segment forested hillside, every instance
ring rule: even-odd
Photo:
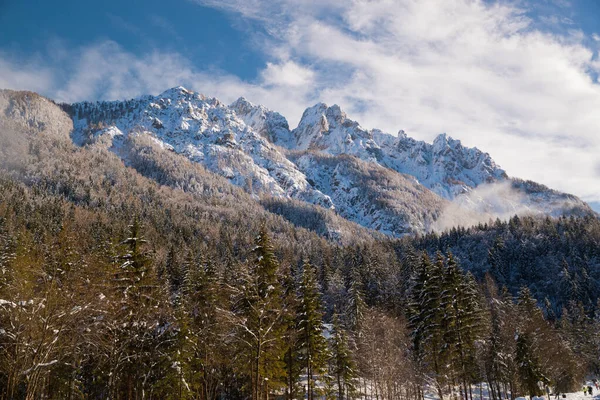
[[[597,289],[600,222],[595,218],[517,218],[443,233],[392,239],[357,226],[320,207],[264,197],[258,203],[250,193],[178,155],[157,151],[146,136],[133,137],[127,163],[102,146],[74,146],[70,138],[70,119],[48,100],[31,95],[11,101],[0,123],[0,395],[4,399],[198,399],[339,398],[422,399],[426,389],[442,397],[476,398],[483,382],[490,386],[493,399],[540,393],[538,382],[544,382],[561,391],[574,390],[586,373],[599,372],[600,324]]]
[[[600,293],[600,222],[596,217],[570,218],[539,218],[514,216],[508,221],[497,220],[469,228],[454,228],[442,234],[431,234],[415,240],[411,240],[410,244],[430,253],[440,250],[446,252],[451,251],[461,262],[463,268],[468,269],[480,279],[488,272],[493,276],[498,285],[505,286],[513,293],[517,293],[520,287],[529,287],[536,298],[548,304],[547,312],[559,316],[564,308],[573,302],[582,304],[587,312],[592,316]]]

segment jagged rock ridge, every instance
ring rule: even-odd
[[[80,145],[90,144],[107,146],[127,163],[131,149],[125,149],[129,135],[149,135],[163,150],[175,152],[201,164],[258,197],[265,196],[294,199],[335,210],[346,219],[393,236],[430,230],[450,200],[469,194],[472,190],[485,184],[512,181],[489,155],[475,148],[468,148],[445,134],[439,135],[432,144],[410,138],[401,130],[397,137],[375,129],[367,130],[351,119],[336,105],[317,104],[305,111],[297,127],[291,131],[287,120],[280,114],[241,98],[228,106],[214,98],[209,98],[181,87],[166,90],[158,96],[143,96],[133,100],[74,104],[65,106],[74,119],[73,141]],[[543,207],[545,201],[557,203],[556,193],[549,190],[528,194],[521,185],[512,185],[529,196],[535,196],[535,205]],[[589,209],[581,200],[569,198],[569,206],[585,212]]]

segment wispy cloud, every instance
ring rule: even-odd
[[[291,61],[267,64],[256,82],[243,81],[237,77],[219,70],[199,70],[185,57],[178,53],[161,51],[156,49],[139,56],[125,50],[114,41],[103,41],[86,47],[66,50],[59,41],[47,50],[53,57],[35,57],[28,59],[12,59],[0,52],[0,88],[23,89],[36,91],[60,102],[74,102],[88,100],[108,100],[132,98],[145,94],[157,94],[168,88],[181,85],[227,102],[232,102],[241,95],[258,103],[279,111],[285,115],[300,115],[308,105],[318,100],[313,90],[314,72],[308,67],[299,65]]]
[[[21,60],[16,60],[12,58],[7,54],[0,52],[0,88],[5,88],[19,90],[25,89],[47,94],[54,83],[54,74],[52,70],[35,59],[30,59],[25,63]]]
[[[285,0],[276,2],[225,0],[221,1],[199,0],[203,4],[237,12],[241,17],[260,20],[278,35],[274,37],[271,56],[276,60],[279,56],[308,64],[315,73],[314,83],[320,99],[329,103],[338,103],[365,126],[382,128],[393,133],[401,127],[417,138],[430,140],[439,132],[447,132],[471,146],[477,146],[487,151],[512,175],[536,180],[558,189],[577,194],[589,200],[600,199],[600,183],[595,176],[594,168],[600,149],[600,136],[596,134],[600,123],[600,88],[591,76],[600,72],[600,64],[593,59],[594,51],[586,46],[588,38],[573,27],[560,33],[539,29],[530,16],[527,2],[488,2],[468,0],[358,0],[347,2],[324,3],[316,10],[297,1]],[[555,5],[563,9],[571,7],[568,1],[557,1]],[[570,25],[571,21],[557,15],[556,22]]]
[[[499,182],[501,183],[484,184],[479,186],[471,192],[459,196],[447,205],[432,228],[437,231],[444,231],[457,226],[467,227],[496,220],[507,220],[516,215],[523,216],[528,215],[532,216],[541,215],[560,215],[566,210],[576,210],[580,204],[568,198],[555,198],[551,201],[544,202],[543,205],[537,203],[535,197],[526,196],[524,192],[514,188],[510,182]]]
[[[178,32],[174,25],[170,23],[167,19],[159,15],[154,14],[150,16],[149,21],[155,26],[159,28],[173,38],[180,44],[184,42],[183,38]]]

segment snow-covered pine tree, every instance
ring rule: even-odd
[[[299,332],[297,328],[295,311],[299,308],[300,300],[296,291],[299,285],[297,273],[297,269],[290,265],[284,275],[283,280],[283,300],[284,306],[287,311],[284,316],[284,323],[285,327],[284,340],[285,351],[284,356],[286,385],[285,392],[285,396],[286,400],[294,400],[298,397],[299,389],[299,379],[301,374],[302,368],[299,351]]]
[[[224,353],[226,326],[223,321],[220,310],[227,303],[227,299],[223,297],[220,282],[220,277],[212,261],[201,256],[193,257],[185,263],[186,267],[181,286],[182,296],[181,302],[184,315],[180,318],[185,322],[181,349],[185,363],[184,367],[187,389],[195,396],[208,400],[217,398],[222,382],[221,375]]]
[[[504,241],[501,236],[495,238],[494,244],[488,251],[488,263],[490,266],[490,271],[496,282],[500,285],[505,285],[509,282],[510,278],[510,270],[509,265],[503,257],[506,250],[506,245]]]
[[[442,311],[441,328],[443,339],[439,355],[439,362],[449,366],[448,371],[448,381],[452,390],[457,383],[460,387],[461,394],[466,393],[465,389],[464,370],[464,348],[466,344],[462,336],[461,319],[461,315],[463,305],[460,299],[461,274],[455,262],[450,262],[446,263],[442,254],[437,253],[435,266],[444,270],[442,278],[442,289],[440,295],[440,307]]]
[[[443,276],[443,263],[432,264],[428,255],[424,252],[414,274],[412,287],[410,291],[408,314],[409,326],[412,332],[413,352],[420,374],[431,375],[435,383],[439,397],[443,400],[443,388],[445,381],[443,373],[444,369],[439,358],[443,343],[443,332],[441,328],[444,311],[440,308]],[[424,383],[425,377],[422,377]]]
[[[181,258],[177,251],[175,246],[172,245],[170,248],[166,258],[164,267],[163,269],[166,280],[169,286],[170,293],[174,295],[178,295],[182,285],[186,273],[185,268],[185,262],[179,258]],[[159,278],[161,275],[159,272]]]
[[[128,237],[121,242],[120,246],[124,248],[123,253],[116,258],[118,265],[114,280],[116,289],[122,293],[125,299],[129,299],[128,304],[134,308],[138,306],[143,302],[149,302],[153,300],[147,294],[156,286],[151,283],[152,278],[150,269],[151,261],[148,255],[142,248],[148,242],[141,236],[141,226],[137,217],[133,222],[129,227]]]
[[[458,265],[453,255],[449,253],[445,260],[443,255],[438,252],[436,265],[444,269],[440,306],[443,311],[442,321],[443,343],[440,354],[440,360],[450,366],[450,382],[460,385],[460,391],[466,400],[470,397],[472,398],[471,385],[476,373],[477,365],[475,359],[476,350],[475,343],[483,333],[481,324],[483,311],[480,302],[477,285],[472,275],[463,273],[459,270]]]
[[[13,277],[13,270],[9,267],[11,262],[15,259],[16,256],[14,247],[14,240],[6,233],[4,226],[4,219],[0,217],[0,298],[2,298],[2,291],[7,288],[9,284],[11,284]]]
[[[357,267],[350,270],[350,280],[348,284],[347,294],[345,302],[345,306],[343,315],[345,316],[345,323],[349,330],[353,332],[356,336],[360,336],[361,323],[366,309],[367,308],[364,295],[362,291],[362,279]]]
[[[152,260],[144,248],[147,242],[142,235],[142,226],[136,217],[129,227],[128,237],[120,242],[121,254],[116,257],[117,270],[114,274],[113,286],[116,293],[111,314],[112,319],[103,320],[108,349],[110,370],[109,391],[110,397],[119,397],[124,393],[135,393],[140,394],[150,387],[154,379],[158,379],[168,371],[169,355],[173,341],[168,316],[163,313],[163,307],[167,307],[166,294],[157,283],[155,272],[152,268]]]

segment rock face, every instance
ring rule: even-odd
[[[410,138],[401,130],[396,137],[376,129],[367,130],[351,119],[336,105],[317,104],[304,112],[298,127],[291,130],[286,119],[280,114],[241,98],[228,106],[214,98],[210,98],[178,86],[155,96],[143,96],[132,100],[90,103],[86,102],[62,106],[73,118],[72,140],[79,145],[106,146],[128,163],[133,150],[129,144],[136,135],[148,136],[163,150],[179,154],[226,178],[255,196],[297,200],[335,211],[346,219],[393,236],[430,230],[451,201],[470,205],[470,210],[489,210],[487,198],[468,195],[477,188],[490,184],[504,184],[513,182],[488,154],[474,148],[465,148],[460,142],[444,134],[439,135],[432,144]],[[586,204],[575,197],[557,193],[541,186],[533,190],[531,184],[513,183],[513,188],[521,194],[524,202],[543,210],[546,204],[551,215],[593,212]],[[561,209],[562,199],[567,200]]]
[[[245,124],[261,135],[266,138],[271,142],[289,147],[292,139],[288,122],[282,115],[276,112],[269,110],[263,106],[258,105],[254,105],[242,97],[229,106],[235,112],[237,116],[243,120]]]

